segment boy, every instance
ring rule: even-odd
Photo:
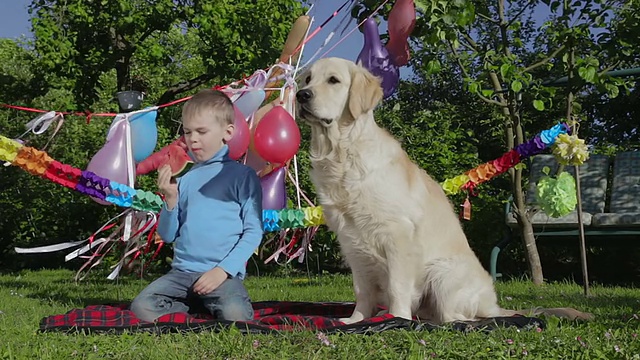
[[[253,320],[253,311],[248,293],[243,284],[246,263],[260,243],[263,235],[262,218],[262,191],[260,181],[254,170],[231,159],[226,143],[232,138],[234,130],[234,110],[232,102],[223,92],[212,90],[202,90],[192,97],[183,107],[182,116],[184,135],[189,154],[195,162],[194,166],[176,182],[171,179],[171,170],[167,164],[158,170],[158,188],[165,196],[163,209],[160,214],[157,232],[166,243],[175,242],[172,269],[166,274],[148,285],[132,302],[131,309],[140,320],[152,322],[162,315],[178,312],[187,312],[195,299],[200,299],[203,306],[216,318],[233,321]]]

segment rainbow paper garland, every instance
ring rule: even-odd
[[[89,171],[83,171],[52,159],[46,152],[25,146],[18,142],[0,135],[0,160],[9,162],[34,175],[40,176],[71,189],[118,206],[156,213],[160,211],[163,203],[162,197],[154,193],[133,188],[101,177]],[[476,186],[501,174],[517,164],[524,158],[538,154],[553,146],[553,152],[562,164],[580,165],[589,157],[584,141],[571,134],[569,126],[565,123],[559,123],[524,143],[505,153],[499,158],[480,165],[464,174],[446,180],[440,184],[447,195],[456,194],[463,190],[472,191]],[[324,214],[321,206],[298,209],[263,210],[263,226],[265,231],[271,232],[283,229],[312,227],[324,224]]]
[[[30,147],[24,146],[18,142],[0,135],[0,161],[6,161],[34,175],[40,176],[61,185],[79,192],[121,207],[126,207],[141,211],[145,211],[158,213],[162,209],[163,201],[159,195],[148,191],[136,189],[101,177],[90,171],[84,171],[59,162],[51,158],[46,152]],[[324,223],[324,217],[321,207],[309,207],[300,209],[263,210],[263,226],[265,231],[277,231],[281,229],[318,226]]]
[[[441,184],[446,194],[451,195],[456,194],[463,190],[472,191],[478,185],[491,179],[496,176],[505,172],[510,168],[518,164],[522,159],[536,155],[541,153],[549,147],[553,147],[553,152],[562,164],[566,164],[581,165],[588,157],[587,150],[583,140],[579,139],[575,135],[570,136],[571,128],[565,123],[560,123],[547,130],[545,130],[528,141],[503,154],[500,158],[491,161],[480,165],[464,174],[448,179],[444,180]]]

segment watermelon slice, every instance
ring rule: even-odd
[[[186,144],[183,137],[180,138],[138,163],[136,167],[136,175],[143,175],[156,170],[165,164],[169,164],[171,168],[174,177],[178,177],[183,175],[190,169],[193,164],[193,162],[186,152]]]
[[[184,149],[179,146],[173,146],[169,148],[166,159],[163,164],[169,164],[172,171],[173,177],[180,177],[190,170],[193,165],[193,162]]]

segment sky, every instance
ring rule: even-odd
[[[348,18],[342,23],[343,16],[349,16],[350,8],[346,7],[306,44],[303,54],[303,63],[309,60],[316,60],[321,57],[332,56],[344,58],[355,61],[363,46],[363,34],[355,28],[355,20]],[[31,37],[29,17],[27,10],[30,0],[2,0],[2,11],[0,11],[0,38],[16,38],[22,36]],[[345,0],[316,0],[310,13],[315,19],[311,26],[312,31],[327,19],[343,4]],[[406,67],[402,67],[399,72],[402,78],[410,77],[411,71]],[[324,41],[333,30],[335,33],[328,44],[324,48],[320,49]],[[543,9],[544,14],[540,12],[538,7],[536,11],[536,17],[541,18],[547,14]],[[382,23],[378,32],[386,33],[386,24]],[[348,21],[350,21],[346,30],[341,33]],[[317,56],[311,57],[319,50]]]
[[[357,29],[351,32],[356,27],[355,20],[350,21],[348,28],[344,32],[341,40],[341,31],[350,19],[346,19],[344,23],[340,23],[344,17],[349,15],[349,7],[346,7],[306,44],[303,55],[303,62],[317,59],[331,48],[334,48],[324,56],[334,56],[349,59],[355,61],[363,45],[363,35]],[[2,0],[2,11],[0,11],[0,38],[16,38],[22,36],[31,37],[29,17],[27,9],[30,0]],[[323,0],[316,1],[309,15],[315,17],[311,26],[311,32],[327,19],[343,4],[344,0]],[[335,33],[328,44],[324,48],[319,49],[327,37],[333,30]],[[410,72],[405,66],[401,71],[401,76],[408,76]],[[386,25],[382,24],[380,28],[380,33],[386,32]],[[320,51],[316,57],[312,57],[318,50]]]

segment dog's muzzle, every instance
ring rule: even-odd
[[[310,110],[308,110],[307,106],[314,96],[313,92],[309,89],[301,89],[296,94],[296,100],[300,105],[299,110],[299,114],[303,119],[311,120],[315,119],[320,121],[327,125],[331,124],[333,120],[329,119],[319,118],[313,114]]]
[[[301,89],[303,90],[299,90],[296,94],[296,98],[299,103],[302,104],[308,103],[313,97],[313,93],[311,90],[307,89]]]

